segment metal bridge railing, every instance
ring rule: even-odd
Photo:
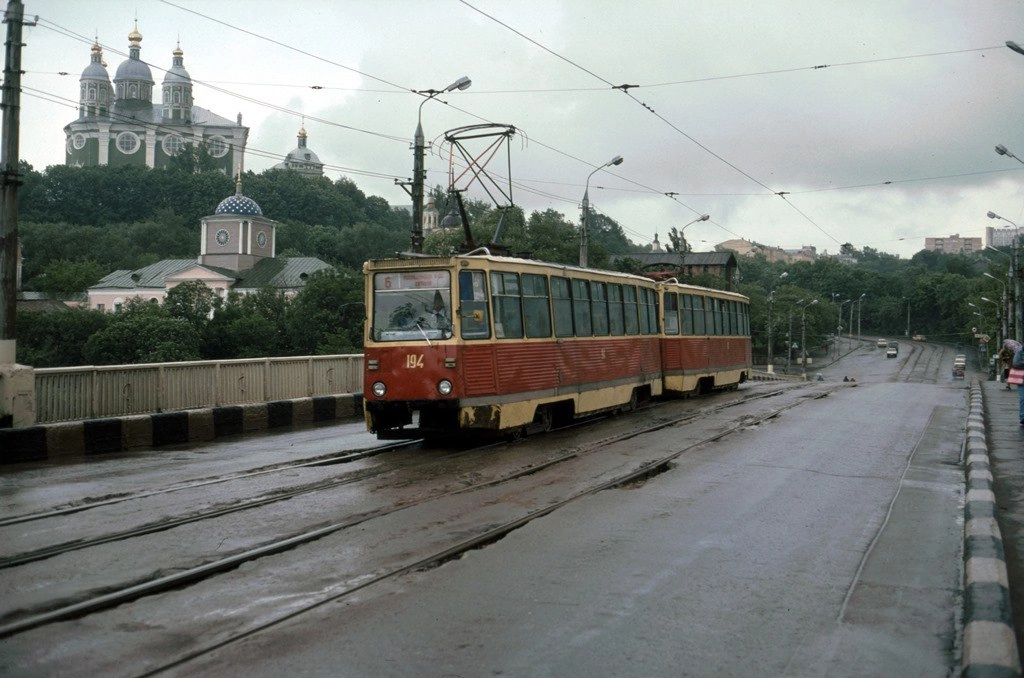
[[[274,401],[362,391],[363,354],[271,358],[35,369],[36,408],[36,424]]]

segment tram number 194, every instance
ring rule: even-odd
[[[405,367],[411,369],[420,368],[424,367],[424,354],[406,354],[406,363]]]

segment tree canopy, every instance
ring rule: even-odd
[[[199,284],[177,286],[163,305],[131,304],[117,315],[75,309],[61,313],[21,312],[18,321],[18,361],[38,366],[360,351],[364,316],[361,265],[367,259],[389,257],[410,247],[411,211],[365,194],[349,179],[308,178],[290,170],[243,174],[243,193],[257,201],[266,216],[277,221],[277,256],[312,256],[328,262],[334,269],[312,276],[303,291],[291,300],[272,290],[221,299]],[[71,299],[112,271],[136,269],[166,258],[195,258],[199,252],[200,221],[235,191],[235,178],[208,169],[201,146],[160,171],[130,166],[77,168],[57,165],[39,173],[22,164],[24,183],[20,196],[20,241],[24,258],[22,288]],[[768,262],[761,256],[740,258],[740,291],[751,298],[751,323],[755,355],[767,351],[769,314],[774,355],[782,355],[792,316],[807,320],[807,346],[822,346],[841,326],[844,334],[853,329],[891,336],[920,333],[937,340],[971,341],[974,327],[994,335],[1001,320],[999,303],[981,303],[980,297],[999,302],[1005,289],[1007,257],[987,251],[961,256],[921,250],[910,261],[866,247],[862,251],[847,242],[841,249],[855,264],[828,257],[789,265]],[[572,265],[579,261],[580,219],[551,209],[526,214],[519,206],[503,209],[468,198],[464,205],[476,246],[500,246],[513,255]],[[590,266],[609,268],[612,256],[644,252],[648,247],[630,242],[618,222],[595,212],[588,220]],[[423,248],[429,253],[446,254],[463,249],[465,236],[461,226],[430,233]],[[448,196],[438,186],[429,191],[442,215],[452,211]],[[616,268],[633,271],[637,260],[619,257]],[[685,247],[682,237],[670,238],[674,247]],[[711,283],[702,277],[687,282]]]

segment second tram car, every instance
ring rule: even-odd
[[[492,255],[483,248],[465,255],[374,260],[364,263],[367,321],[364,338],[364,409],[368,429],[382,439],[432,438],[467,432],[518,434],[531,429],[547,430],[553,425],[598,412],[633,408],[639,401],[665,394],[684,395],[734,387],[747,379],[752,362],[747,297],[731,292],[653,280],[639,276]]]

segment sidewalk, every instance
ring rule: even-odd
[[[1024,427],[1020,426],[1018,417],[1019,394],[1016,388],[1005,390],[1005,384],[993,381],[980,382],[984,408],[985,435],[993,479],[993,489],[995,497],[995,513],[1003,541],[1014,629],[1017,637],[1017,648],[1024,648],[1024,551]]]

